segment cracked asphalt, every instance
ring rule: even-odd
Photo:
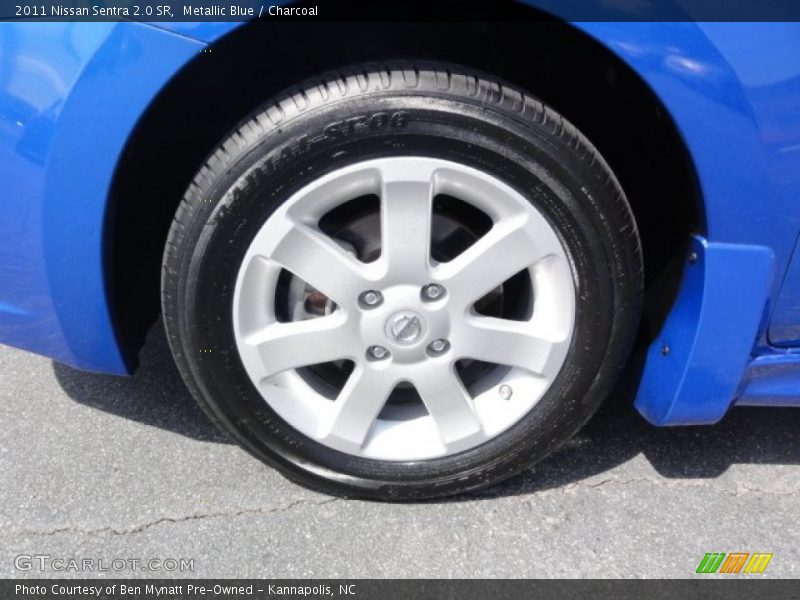
[[[631,407],[624,390],[617,393],[572,443],[529,472],[495,488],[446,501],[399,505],[330,498],[298,487],[228,442],[197,409],[174,370],[160,324],[151,330],[138,373],[130,379],[83,373],[19,350],[0,348],[0,576],[387,577],[691,577],[705,552],[768,551],[775,554],[764,576],[799,577],[800,410],[735,408],[722,423],[709,427],[657,429],[646,424]],[[96,572],[18,571],[13,558],[34,554],[67,559],[186,558],[194,560],[193,572]]]

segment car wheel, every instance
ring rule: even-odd
[[[224,140],[199,171],[180,205],[167,242],[163,270],[163,313],[170,344],[183,377],[203,409],[247,450],[296,481],[330,493],[384,499],[426,498],[452,494],[488,485],[529,467],[575,433],[608,394],[626,360],[639,320],[642,279],[641,243],[623,192],[602,157],[572,125],[533,97],[497,79],[454,65],[398,63],[366,66],[323,75],[263,105]]]

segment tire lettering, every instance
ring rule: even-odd
[[[387,127],[405,127],[408,123],[410,119],[410,115],[406,112],[402,111],[392,113],[380,112],[369,115],[361,115],[342,121],[338,121],[328,124],[324,129],[324,133],[326,137],[339,137],[343,135],[355,133],[366,128],[376,130],[383,129]]]
[[[319,134],[310,137],[306,134],[301,135],[278,151],[277,155],[268,156],[258,165],[253,168],[245,177],[245,186],[250,187],[255,187],[260,184],[263,179],[275,171],[278,165],[296,158],[307,152],[313,147],[327,139],[340,137],[366,129],[377,130],[388,128],[401,128],[406,127],[410,120],[410,115],[402,110],[393,113],[381,112],[353,117],[343,121],[339,121],[328,124]],[[237,190],[234,190],[234,200],[238,199]]]

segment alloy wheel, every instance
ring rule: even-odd
[[[455,454],[476,447],[505,431],[528,413],[553,383],[569,350],[575,322],[575,288],[567,254],[551,224],[524,196],[494,176],[459,163],[426,157],[394,157],[365,161],[328,173],[297,191],[269,217],[251,243],[238,274],[233,302],[234,331],[237,348],[247,373],[266,403],[291,426],[325,446],[358,457],[395,461],[423,460]],[[489,220],[489,226],[456,254],[443,260],[437,241],[435,207],[438,197],[454,198]],[[379,216],[373,220],[373,240],[370,252],[333,235],[323,226],[327,215],[348,203],[366,202],[375,197]],[[513,318],[481,309],[489,297],[506,292],[505,304],[524,301],[527,307]],[[295,299],[288,312],[280,299],[288,275]],[[512,293],[510,280],[524,278],[529,294]]]

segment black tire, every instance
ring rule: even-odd
[[[263,105],[222,142],[199,171],[179,207],[166,245],[162,277],[164,322],[175,360],[190,390],[207,414],[252,454],[302,484],[333,494],[380,499],[417,499],[449,495],[486,486],[520,472],[551,452],[580,428],[609,393],[627,359],[640,318],[642,278],[640,241],[632,214],[614,174],[590,142],[567,121],[528,94],[498,80],[459,66],[424,63],[370,64],[320,76]],[[575,331],[567,359],[551,388],[527,415],[501,435],[473,449],[444,458],[404,463],[369,460],[335,451],[300,434],[273,412],[252,384],[238,356],[232,328],[232,298],[238,266],[253,236],[278,205],[296,189],[325,173],[355,161],[395,155],[423,155],[458,161],[489,172],[520,191],[551,221],[568,252],[577,290]]]

